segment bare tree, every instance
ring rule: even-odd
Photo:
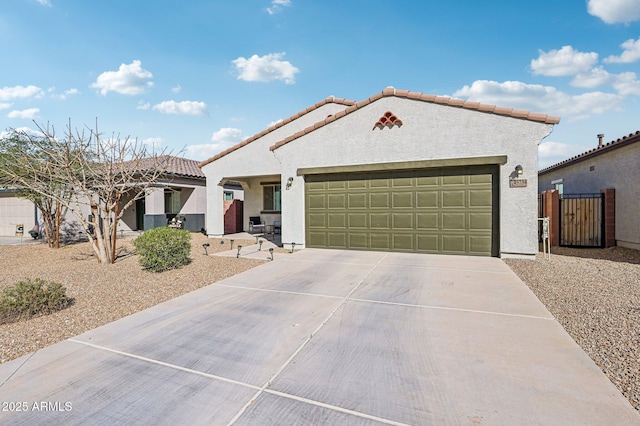
[[[37,137],[24,133],[20,136],[28,140],[29,146],[17,152],[0,152],[0,155],[21,158],[23,169],[17,174],[13,167],[1,167],[9,161],[0,162],[0,172],[13,186],[56,202],[68,210],[83,228],[100,263],[114,263],[116,256],[116,237],[118,223],[127,209],[153,189],[164,174],[166,155],[149,151],[149,147],[136,139],[124,138],[114,134],[108,138],[103,138],[96,125],[95,129],[73,130],[70,123],[62,140],[57,138],[53,126],[41,126],[36,123],[42,135]],[[24,157],[34,150],[39,153],[38,161],[25,161]],[[67,190],[62,192],[51,189],[63,187]]]
[[[60,248],[60,228],[68,209],[57,200],[61,199],[70,200],[70,195],[68,185],[62,185],[46,180],[41,181],[41,185],[49,185],[46,192],[59,194],[56,198],[47,197],[20,184],[21,180],[29,179],[35,170],[43,171],[43,165],[46,161],[42,152],[31,142],[31,138],[24,132],[18,132],[14,130],[10,132],[7,137],[0,139],[0,187],[15,191],[17,196],[32,201],[41,214],[43,229],[40,229],[40,223],[34,223],[34,230],[39,233],[44,232],[49,247]],[[40,146],[46,144],[46,140],[41,140]],[[21,185],[16,188],[16,184]]]

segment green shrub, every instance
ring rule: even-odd
[[[66,296],[66,288],[59,283],[49,282],[36,278],[37,279],[21,281],[12,286],[5,288],[0,295],[0,323],[5,323],[42,314],[48,314],[62,309],[70,305],[73,300]]]
[[[165,227],[161,227],[151,229],[146,231],[134,241],[139,260],[140,265],[144,268],[154,272],[161,272],[166,270],[175,269],[190,263],[190,252],[191,248],[190,235],[189,231]]]

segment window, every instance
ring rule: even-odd
[[[173,190],[167,189],[164,193],[164,205],[165,213],[171,214],[175,214],[179,213],[181,205],[180,198],[180,190]]]
[[[230,201],[234,199],[234,195],[232,191],[224,191],[224,200],[226,201]]]
[[[281,184],[263,184],[263,211],[281,211]]]

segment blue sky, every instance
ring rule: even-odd
[[[73,128],[93,127],[97,119],[100,131],[138,138],[148,144],[200,161],[331,95],[358,101],[381,91],[387,86],[560,116],[561,122],[539,147],[541,168],[596,146],[598,133],[604,133],[606,142],[640,130],[640,0],[539,0],[535,2],[496,0],[411,0],[199,0],[179,1],[157,0],[2,0],[0,23],[0,132],[10,128],[35,129],[34,122],[53,125],[61,135],[70,119]]]

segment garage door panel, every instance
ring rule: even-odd
[[[371,193],[369,196],[369,207],[373,209],[380,208],[388,209],[391,207],[390,202],[390,194],[386,192],[382,193]]]
[[[320,232],[308,231],[308,244],[312,247],[326,247],[328,246],[325,232]]]
[[[462,208],[466,207],[465,200],[466,191],[462,190],[446,190],[441,192],[442,196],[442,208]]]
[[[310,247],[320,247],[374,250],[409,251],[431,253],[490,255],[497,253],[497,227],[499,223],[495,204],[498,192],[497,167],[471,166],[467,167],[345,174],[313,175],[305,185],[307,233]]]
[[[417,213],[417,230],[421,231],[424,230],[439,230],[439,223],[440,213],[433,213]]]
[[[327,215],[324,213],[310,213],[308,216],[308,225],[312,228],[326,228],[327,226],[326,219]]]
[[[326,198],[325,194],[319,195],[312,194],[307,196],[307,207],[312,210],[315,209],[324,210],[326,207]]]
[[[329,191],[336,190],[343,190],[347,189],[345,181],[329,181],[327,184],[327,188]]]
[[[344,213],[330,213],[326,216],[328,216],[328,227],[331,228],[339,228],[344,229],[346,226],[346,214]]]
[[[369,215],[370,223],[370,228],[380,230],[380,229],[389,230],[391,229],[391,213],[372,213]]]
[[[392,250],[397,251],[415,251],[416,247],[415,246],[415,236],[412,234],[393,234],[393,245]]]
[[[330,209],[344,209],[347,207],[346,200],[346,194],[329,194],[327,197],[328,206],[326,206]]]
[[[367,229],[367,213],[348,213],[348,228],[353,229]]]
[[[370,248],[376,250],[382,250],[389,251],[392,249],[391,244],[391,234],[387,233],[370,233]]]
[[[393,192],[392,195],[392,205],[394,209],[399,209],[404,208],[413,209],[414,192]]]
[[[491,251],[491,246],[492,242],[490,236],[469,236],[469,250],[470,254],[483,254]]]
[[[467,252],[466,247],[466,239],[467,239],[465,235],[454,235],[451,234],[447,235],[442,235],[442,250],[444,253],[448,253],[463,254]]]
[[[490,189],[482,190],[478,189],[468,190],[469,196],[469,207],[487,207],[491,208],[492,204],[492,192]]]
[[[395,213],[392,215],[393,221],[393,229],[400,230],[414,230],[414,213]]]
[[[348,234],[347,233],[348,247],[354,249],[368,249],[368,233],[357,233],[353,232]]]
[[[328,244],[329,248],[344,249],[348,248],[346,236],[343,232],[337,233],[328,232],[327,234],[328,240]]]
[[[492,226],[492,215],[489,211],[489,213],[469,213],[469,231],[484,231],[491,230]]]
[[[367,195],[364,193],[351,193],[347,195],[348,203],[348,208],[350,209],[367,208]]]
[[[464,232],[466,228],[466,213],[442,213],[442,230],[453,231],[459,231]]]
[[[416,193],[416,208],[439,208],[440,204],[439,202],[440,196],[440,191],[425,191],[421,190]]]

